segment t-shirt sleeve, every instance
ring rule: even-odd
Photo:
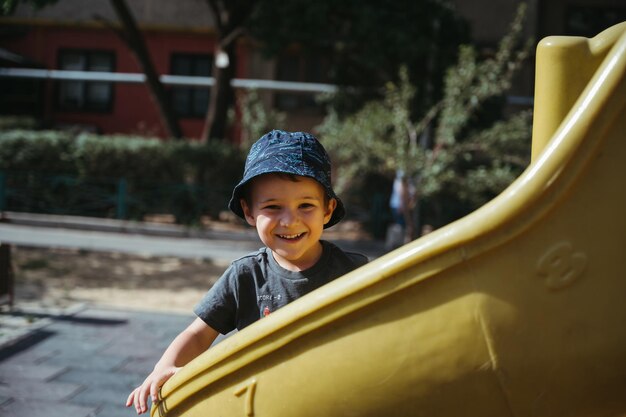
[[[226,334],[236,328],[236,321],[238,301],[237,267],[232,263],[229,267],[213,286],[209,290],[194,308],[194,313],[208,325],[222,334]]]

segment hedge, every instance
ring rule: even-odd
[[[7,189],[22,190],[19,198],[8,202],[8,209],[12,201],[21,201],[25,209],[46,212],[62,212],[110,217],[121,215],[112,208],[113,199],[119,198],[120,184],[124,184],[128,206],[123,217],[141,219],[145,214],[158,213],[173,214],[180,223],[195,223],[203,215],[216,216],[225,208],[233,187],[241,176],[245,156],[237,147],[225,142],[212,142],[208,145],[195,142],[169,142],[156,139],[122,135],[102,136],[91,134],[75,134],[53,131],[9,130],[0,132],[0,171],[4,172]],[[87,208],[89,195],[101,191],[111,202],[93,210]],[[72,208],[63,209],[63,202],[75,204]],[[25,203],[25,194],[32,198]]]

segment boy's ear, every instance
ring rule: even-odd
[[[327,224],[330,220],[335,209],[336,209],[337,205],[337,201],[335,198],[331,198],[330,200],[329,198],[328,204],[326,208],[326,212],[324,218],[324,224]]]
[[[251,226],[255,227],[256,226],[256,222],[254,217],[251,212],[250,208],[247,203],[245,199],[241,198],[243,199],[240,199],[240,203],[243,211],[246,222]]]

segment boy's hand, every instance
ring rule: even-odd
[[[148,394],[150,396],[154,405],[158,399],[158,392],[161,386],[170,378],[182,368],[171,366],[165,367],[159,367],[157,366],[149,376],[145,379],[143,383],[132,391],[127,399],[126,406],[129,407],[134,406],[138,415],[148,411],[147,404]]]
[[[153,370],[139,387],[135,388],[130,394],[126,402],[127,407],[134,406],[138,414],[142,414],[148,410],[147,405],[148,394],[152,399],[153,404],[157,402],[159,389],[165,382],[180,370],[183,366],[208,349],[219,333],[205,323],[200,318],[196,318],[185,330],[178,335],[166,350],[160,360],[158,361]]]

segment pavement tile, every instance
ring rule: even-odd
[[[80,369],[91,369],[103,371],[111,371],[120,367],[125,363],[125,358],[117,356],[108,356],[96,354],[95,352],[81,352],[63,351],[41,362],[42,363],[47,365],[62,366]]]
[[[44,381],[49,380],[57,376],[67,370],[67,367],[51,365],[15,363],[0,363],[0,381],[9,381],[16,375],[23,379],[28,379]]]
[[[51,338],[48,340],[44,341],[36,347],[36,349],[53,350],[63,355],[68,354],[84,355],[85,354],[93,354],[107,347],[111,343],[97,338],[89,338],[80,340],[70,338],[65,332],[58,338]]]
[[[116,373],[104,373],[100,371],[92,370],[86,370],[72,369],[58,376],[54,381],[69,383],[79,384],[87,386],[92,386],[102,388],[114,388],[123,390],[127,390],[135,387],[137,382],[137,375],[127,374],[115,372]]]
[[[38,347],[42,341],[54,335],[54,334],[47,331],[38,332],[28,338],[6,347],[0,349],[0,364],[5,364],[9,363],[16,364],[38,364],[52,356],[54,356],[57,352],[50,349],[39,349]]]
[[[62,319],[65,321],[57,321],[48,328],[52,331],[55,331],[63,334],[69,339],[80,339],[90,341],[101,339],[109,341],[113,339],[113,332],[118,329],[123,329],[125,325],[123,323],[115,324],[104,324],[100,321],[95,322],[87,321],[81,318],[74,317],[71,320],[67,319]]]
[[[131,390],[116,388],[118,389],[107,387],[103,388],[91,386],[80,392],[69,401],[73,404],[88,406],[95,406],[99,408],[103,407],[108,404],[109,405],[117,406],[120,408],[125,408],[125,403]]]
[[[0,384],[0,395],[9,397],[18,400],[38,400],[52,402],[59,402],[64,401],[78,393],[78,392],[85,388],[79,384],[59,382],[49,382],[29,380],[17,377],[7,384]]]
[[[100,355],[116,356],[124,357],[135,360],[140,360],[144,358],[156,358],[158,360],[164,351],[164,349],[152,345],[155,341],[148,343],[144,340],[137,340],[131,339],[127,341],[121,340],[110,345],[98,352]]]
[[[148,312],[118,311],[88,307],[71,315],[48,315],[51,323],[32,336],[0,350],[0,417],[111,417],[136,415],[134,409],[125,407],[125,402],[131,390],[141,383],[174,337],[194,320],[192,315],[166,314]]]
[[[134,408],[129,408],[125,407],[125,404],[119,405],[121,404],[106,404],[98,410],[97,417],[138,417]],[[149,414],[144,414],[145,417]]]
[[[116,369],[117,372],[130,374],[135,376],[137,375],[141,376],[142,381],[152,370],[157,361],[160,359],[160,355],[153,357],[139,358],[128,361],[123,364],[120,368]]]
[[[3,417],[96,417],[98,409],[96,407],[79,405],[64,403],[56,403],[52,404],[48,401],[16,400],[0,406],[0,415]]]

